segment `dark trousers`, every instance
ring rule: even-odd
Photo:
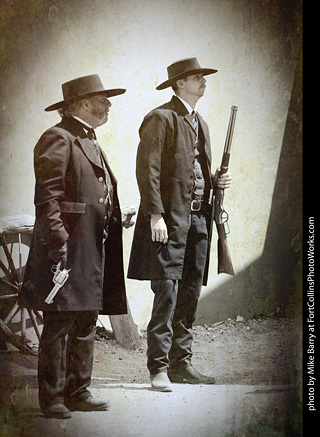
[[[148,350],[147,348],[148,368],[151,374],[168,371],[168,367],[186,366],[190,365],[192,354],[191,347],[193,338],[192,325],[195,319],[198,302],[201,290],[207,254],[208,238],[205,216],[201,212],[195,213],[190,214],[190,224],[188,234],[183,272],[181,280],[151,280],[151,287],[154,293],[154,299],[151,319],[147,328]]]
[[[64,398],[70,398],[75,397],[84,398],[91,395],[87,388],[90,384],[93,365],[94,341],[98,311],[60,312],[50,312],[48,311],[44,313],[44,324],[39,346],[38,369],[39,403],[42,409],[52,403],[59,402],[64,402]]]

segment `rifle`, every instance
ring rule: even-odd
[[[218,273],[226,273],[234,276],[234,272],[227,242],[227,234],[229,234],[228,215],[223,206],[224,194],[224,190],[217,188],[215,195],[214,222],[215,220],[218,236]],[[223,154],[219,173],[219,177],[228,171],[230,156],[231,145],[237,110],[238,106],[232,106]]]

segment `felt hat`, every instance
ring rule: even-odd
[[[218,70],[213,69],[209,68],[201,68],[197,58],[186,58],[173,63],[167,69],[168,75],[168,79],[164,82],[156,87],[157,90],[161,90],[169,87],[173,85],[177,80],[187,76],[200,73],[203,75],[207,75],[212,74],[217,72]]]
[[[56,110],[67,104],[89,97],[100,94],[105,94],[108,98],[125,93],[126,89],[118,88],[120,89],[110,89],[106,90],[101,82],[100,78],[97,74],[93,74],[77,78],[67,82],[62,85],[63,100],[50,106],[45,109],[45,111],[51,111]]]

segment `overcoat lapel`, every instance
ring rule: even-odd
[[[114,186],[117,182],[117,180],[109,165],[106,153],[100,148],[102,156],[102,158],[109,174],[112,181],[112,183]]]
[[[88,138],[83,126],[79,121],[73,118],[63,118],[61,123],[62,127],[67,127],[75,137],[76,141],[79,143],[81,148],[86,156],[93,164],[102,168],[102,164],[98,155],[95,150],[94,146],[90,139]]]
[[[191,115],[189,114],[190,113],[186,114],[184,118],[185,120],[190,126],[195,133],[196,135],[196,130],[193,124]]]
[[[199,128],[201,128],[204,138],[204,147],[207,158],[209,160],[210,166],[211,164],[211,150],[209,132],[207,126],[204,121],[200,114],[198,114]]]
[[[103,168],[102,165],[100,157],[98,156],[90,139],[86,138],[82,138],[78,135],[77,139],[83,151],[87,157],[93,164],[99,166],[97,167]],[[105,153],[101,147],[100,148],[100,153],[112,181],[113,185],[117,183],[117,181],[109,165],[107,157]]]
[[[196,132],[195,128],[193,124],[192,118],[184,104],[181,101],[178,97],[174,96],[173,96],[170,103],[174,106],[173,107],[174,111],[180,116],[182,116],[184,120],[191,128],[195,136],[196,136]]]
[[[173,104],[174,108],[178,115],[183,116],[185,121],[192,129],[195,134],[196,132],[192,120],[192,118],[184,104],[180,100],[177,96],[173,96],[171,100],[171,104]],[[197,113],[198,117],[199,127],[199,132],[202,131],[204,139],[204,147],[209,166],[211,166],[211,150],[209,132],[207,126],[202,117],[199,113]]]
[[[88,159],[95,165],[101,168],[103,168],[101,160],[94,148],[94,146],[89,138],[86,137],[84,138],[77,136],[77,139],[83,151]],[[105,153],[101,147],[100,148],[100,153],[111,179],[114,185],[117,181],[109,165],[107,157]]]
[[[102,168],[102,164],[100,159],[94,148],[94,146],[89,138],[82,138],[78,135],[77,139],[83,151],[89,160],[94,164]]]

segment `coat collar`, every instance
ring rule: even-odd
[[[171,100],[170,103],[172,106],[172,108],[180,117],[181,115],[194,131],[195,131],[192,121],[192,119],[187,108],[184,104],[178,97],[174,95]]]
[[[188,111],[186,107],[178,97],[174,95],[169,103],[171,107],[179,116],[183,116],[185,120],[191,127],[194,131],[194,127],[193,125],[191,116]],[[206,145],[210,146],[210,140],[208,128],[206,124],[201,115],[200,115],[198,111],[197,113],[199,124],[203,133]]]
[[[88,159],[97,166],[102,167],[102,165],[99,157],[97,154],[91,141],[87,136],[87,133],[84,126],[81,122],[77,120],[72,117],[68,118],[63,118],[61,123],[62,127],[65,127],[70,133],[76,137],[80,145]]]
[[[174,95],[171,100],[170,103],[173,107],[173,110],[178,113],[177,114],[181,116],[185,116],[189,114],[189,113],[186,107],[183,103],[178,97]]]
[[[88,136],[87,135],[84,129],[84,125],[81,124],[81,122],[72,117],[63,117],[61,121],[57,126],[65,129],[75,136],[80,136],[80,138],[84,138]]]
[[[71,133],[78,141],[83,151],[89,160],[95,165],[103,169],[101,161],[96,152],[91,141],[87,136],[87,134],[81,122],[77,120],[72,117],[63,117],[61,121],[57,126],[61,127],[65,129]],[[100,148],[102,156],[109,172],[115,180],[115,178],[112,173],[108,163],[107,157],[104,151]]]

